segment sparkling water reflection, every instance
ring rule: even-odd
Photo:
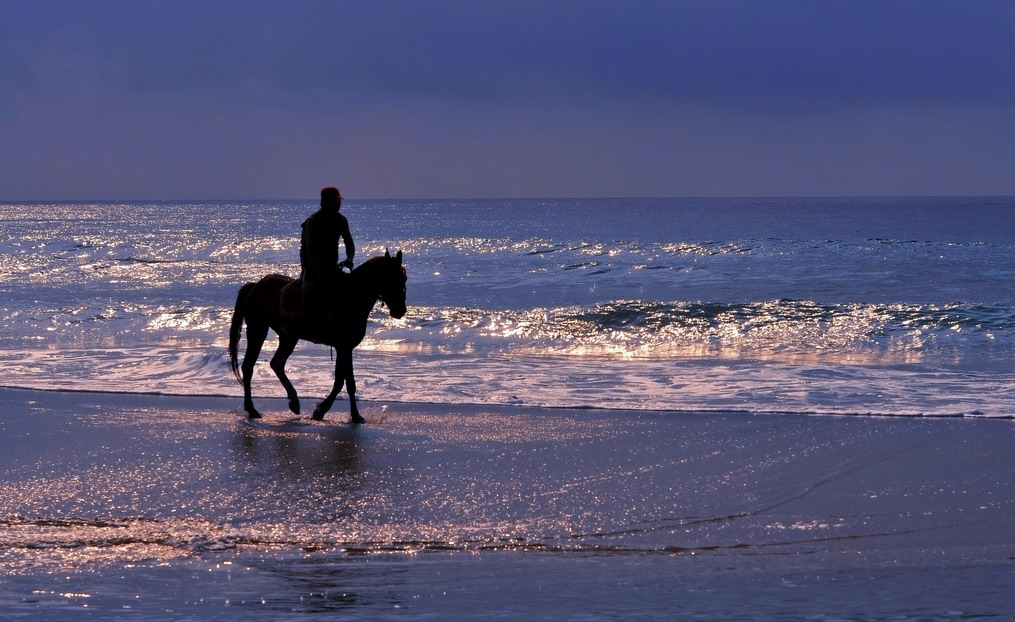
[[[802,412],[963,414],[1011,415],[1015,396],[1015,298],[1011,268],[1015,263],[1012,202],[1004,198],[892,199],[744,199],[444,201],[351,202],[346,207],[363,257],[391,248],[406,251],[409,313],[398,322],[375,312],[361,350],[365,390],[382,389],[388,399],[575,405],[620,405],[627,408],[712,408],[738,397],[742,408]],[[10,386],[189,393],[198,385],[211,394],[235,393],[221,354],[238,285],[271,272],[297,274],[298,223],[314,206],[308,203],[166,203],[4,205],[0,251],[0,352]],[[314,395],[330,384],[328,353],[303,344],[291,360],[300,390]],[[619,389],[611,399],[583,389],[611,383]],[[812,389],[776,396],[772,387],[792,387],[806,380]],[[526,379],[518,368],[551,373],[545,382]],[[702,369],[751,369],[753,374],[702,374]],[[460,370],[487,393],[459,385]],[[851,376],[852,387],[830,385],[828,378]],[[438,375],[400,373],[409,368],[444,371]],[[387,367],[396,367],[397,387],[388,381]],[[277,389],[255,383],[255,392]],[[812,395],[840,396],[815,402]]]

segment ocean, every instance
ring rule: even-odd
[[[374,402],[500,405],[772,414],[1012,417],[1015,412],[1015,198],[888,197],[876,198],[401,200],[347,200],[343,206],[357,244],[356,263],[387,249],[404,251],[408,277],[407,317],[393,321],[378,304],[355,358],[360,398]],[[0,355],[6,387],[192,395],[241,395],[226,360],[227,327],[238,286],[272,272],[297,276],[300,222],[317,208],[315,201],[287,201],[6,203],[0,206]],[[333,370],[329,348],[303,342],[290,360],[289,373],[302,397],[320,399],[330,387]],[[269,340],[254,378],[254,395],[263,398],[285,396],[266,363],[274,347]]]
[[[348,425],[348,403],[338,401],[322,423],[306,414],[332,386],[333,352],[304,342],[288,361],[305,414],[294,416],[268,364],[275,341],[269,340],[252,385],[262,419],[248,422],[225,349],[237,288],[268,273],[298,274],[299,224],[317,208],[314,201],[6,203],[0,210],[0,620],[578,620],[926,621],[1011,619],[1015,386],[1015,198],[887,198],[380,200],[345,202],[360,261],[389,249],[405,253],[408,313],[396,321],[378,304],[354,358],[365,425]]]

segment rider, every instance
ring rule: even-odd
[[[344,198],[336,187],[329,186],[321,190],[320,209],[302,223],[300,258],[301,265],[302,299],[304,314],[315,336],[320,337],[325,324],[332,316],[331,312],[335,304],[334,293],[341,275],[340,265],[352,270],[355,250],[347,219],[339,211]],[[345,244],[346,260],[338,264],[338,248],[339,238]]]

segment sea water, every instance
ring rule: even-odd
[[[873,198],[409,200],[349,200],[342,205],[357,245],[356,263],[387,250],[403,250],[408,274],[408,315],[396,321],[378,303],[354,360],[361,398],[378,401],[774,413],[1011,417],[1015,411],[1015,286],[1015,198]],[[6,387],[184,394],[240,395],[226,356],[227,332],[238,287],[271,272],[297,276],[300,223],[317,208],[314,201],[8,203],[0,205],[0,354]],[[290,360],[289,373],[303,397],[319,398],[330,389],[333,367],[329,348],[304,342]],[[264,363],[254,376],[254,396],[282,397],[282,389]],[[275,343],[267,342],[262,360],[269,358]]]
[[[316,209],[314,201],[33,203],[0,205],[0,387],[59,389],[58,394],[0,390],[0,619],[279,619],[870,620],[1000,619],[1011,615],[1009,550],[998,550],[998,533],[1010,533],[1010,420],[1015,410],[1014,199],[1006,198],[349,201],[343,206],[357,243],[357,263],[388,249],[404,251],[409,312],[396,321],[378,304],[354,361],[368,426],[348,426],[341,402],[322,425],[290,414],[268,362],[274,343],[269,340],[253,382],[264,420],[247,423],[226,353],[228,327],[239,286],[268,273],[298,274],[299,223]],[[332,384],[332,352],[303,342],[288,367],[308,409]],[[192,400],[129,393],[220,396]],[[859,415],[967,417],[924,420]]]

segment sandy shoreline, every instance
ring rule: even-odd
[[[246,422],[238,398],[180,397],[0,389],[0,430],[4,439],[0,488],[0,620],[30,616],[73,619],[88,611],[99,617],[162,619],[299,619],[316,616],[382,619],[460,614],[473,618],[522,616],[551,619],[800,619],[821,614],[846,619],[947,618],[949,611],[975,616],[1015,616],[1012,533],[1015,423],[1010,420],[934,419],[550,410],[532,408],[365,403],[366,426],[349,427],[343,401],[323,424],[290,415],[280,400],[264,401],[265,420]]]

